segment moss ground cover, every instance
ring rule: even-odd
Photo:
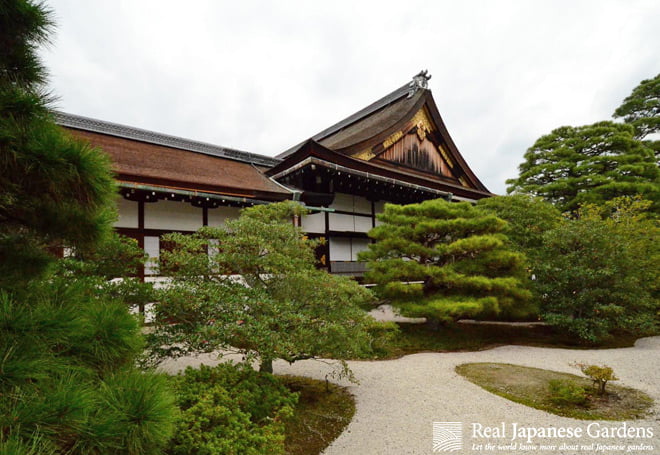
[[[570,374],[516,365],[495,363],[469,363],[457,366],[455,371],[470,381],[495,394],[516,402],[562,416],[588,420],[630,420],[644,417],[653,403],[652,398],[640,391],[618,385],[608,385],[608,393],[599,396],[590,379]],[[585,400],[557,399],[556,390],[559,383],[567,390],[574,393],[577,388],[584,390]]]
[[[325,382],[302,377],[284,376],[280,380],[293,392],[297,392],[299,396],[293,417],[288,420],[285,425],[285,443],[287,455],[314,455],[318,454],[340,435],[345,428],[350,422],[355,412],[355,404],[353,396],[344,388],[331,384],[327,390]]]

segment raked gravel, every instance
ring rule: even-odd
[[[462,450],[452,453],[492,455],[525,454],[559,454],[566,455],[635,454],[660,455],[660,337],[638,339],[634,347],[602,350],[577,350],[515,346],[505,346],[478,352],[438,353],[421,353],[386,361],[350,361],[349,365],[360,383],[355,385],[343,380],[338,382],[348,387],[356,399],[356,414],[347,428],[322,454],[327,455],[384,455],[450,453],[433,451],[433,422],[461,422],[463,431]],[[515,403],[490,393],[464,379],[454,371],[455,366],[469,362],[500,362],[574,373],[580,373],[568,364],[576,361],[611,366],[620,379],[619,384],[642,390],[656,400],[652,415],[646,419],[626,422],[600,421],[586,421],[561,417]],[[534,438],[532,445],[521,439],[511,441],[514,422],[520,427],[562,427],[581,428],[584,434],[581,438]],[[279,361],[275,365],[275,373],[300,375],[323,380],[332,369],[329,365],[316,361],[302,361],[292,365]],[[596,437],[596,433],[604,428],[620,429],[624,424],[628,427],[643,428],[654,433],[651,438],[625,437]],[[172,374],[188,365],[217,364],[216,356],[204,355],[167,362],[161,368]],[[485,438],[474,432],[477,424],[486,427],[505,427],[505,438]],[[625,446],[611,451],[604,446]],[[643,445],[639,449],[629,450],[631,445]],[[514,447],[504,448],[504,444],[517,443]],[[589,423],[592,436],[586,435]]]

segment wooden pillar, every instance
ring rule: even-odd
[[[326,260],[327,260],[328,273],[332,273],[331,258],[330,247],[329,222],[329,212],[325,211],[324,213],[325,217],[325,236],[327,244],[327,256]]]

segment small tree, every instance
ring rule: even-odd
[[[372,299],[370,293],[351,280],[328,274],[315,268],[314,243],[304,238],[302,232],[291,223],[292,215],[302,213],[299,204],[288,202],[248,208],[242,211],[240,218],[228,221],[223,228],[204,228],[192,235],[173,234],[163,237],[173,248],[162,255],[161,273],[172,278],[172,282],[162,293],[156,312],[156,323],[152,341],[155,357],[182,355],[191,352],[210,352],[220,348],[237,350],[250,358],[260,359],[262,371],[272,372],[272,361],[279,358],[291,362],[320,356],[353,357],[362,355],[369,351],[372,340],[369,330],[376,324],[359,306]]]
[[[574,366],[578,368],[588,377],[593,381],[593,385],[597,388],[598,395],[605,395],[607,382],[614,381],[619,379],[614,373],[613,369],[606,365],[600,366],[581,363],[575,363]]]
[[[379,217],[383,224],[371,230],[368,235],[375,241],[366,252],[362,252],[359,259],[369,261],[365,280],[377,284],[376,293],[390,300],[407,314],[427,317],[430,321],[447,322],[467,317],[527,317],[535,311],[529,303],[531,295],[525,287],[526,274],[524,256],[506,247],[506,237],[502,234],[507,222],[468,203],[451,203],[441,200],[431,200],[420,203],[403,206],[387,204],[383,213]]]

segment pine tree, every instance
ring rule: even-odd
[[[94,283],[98,280],[81,280],[74,274],[63,276],[49,273],[55,258],[49,254],[49,249],[64,245],[90,249],[110,231],[115,194],[108,158],[98,151],[65,135],[53,121],[43,86],[46,74],[36,54],[37,46],[46,42],[52,25],[49,11],[41,4],[23,0],[0,0],[0,453],[25,454],[159,454],[171,433],[174,407],[163,377],[137,370],[133,364],[143,348],[139,324],[123,303],[106,298]]]
[[[654,202],[653,210],[660,211],[660,170],[654,156],[654,151],[644,143],[634,138],[634,128],[629,125],[606,121],[580,127],[561,127],[540,138],[524,155],[525,160],[519,167],[519,178],[508,180],[508,192],[522,193],[541,197],[563,211],[576,211],[581,204],[600,203],[619,197],[640,195]]]
[[[52,258],[48,251],[54,247],[92,244],[109,231],[115,190],[107,156],[85,144],[68,137],[54,122],[49,108],[50,96],[45,93],[46,72],[36,54],[36,48],[47,41],[53,25],[50,12],[41,4],[16,0],[1,0],[0,5],[0,114],[0,256],[0,285],[22,286],[25,280],[41,273]]]
[[[615,111],[613,117],[616,118],[623,118],[625,122],[632,125],[635,129],[635,135],[637,139],[644,139],[649,135],[660,131],[660,74],[651,79],[641,81],[640,83]]]
[[[377,284],[376,291],[409,315],[423,316],[433,321],[447,322],[468,317],[527,317],[535,311],[529,303],[531,295],[525,287],[526,274],[523,255],[506,247],[506,238],[502,233],[506,222],[467,203],[451,203],[441,200],[429,200],[421,203],[401,206],[387,204],[379,219],[384,223],[370,231],[369,236],[376,241],[359,258],[369,262],[365,280]]]
[[[337,358],[357,357],[368,354],[374,341],[373,334],[379,327],[360,307],[374,298],[368,291],[346,277],[334,276],[316,268],[314,254],[316,243],[305,238],[301,230],[290,222],[293,214],[302,214],[300,205],[292,201],[245,208],[238,219],[228,221],[222,228],[205,227],[193,235],[169,234],[164,237],[173,247],[161,256],[161,272],[172,279],[170,285],[165,289],[156,310],[156,320],[152,337],[155,357],[186,354],[192,352],[211,352],[221,348],[241,351],[248,359],[257,358],[260,362],[262,371],[272,371],[272,360],[283,359],[290,362],[327,355]],[[240,275],[242,282],[235,280]]]

